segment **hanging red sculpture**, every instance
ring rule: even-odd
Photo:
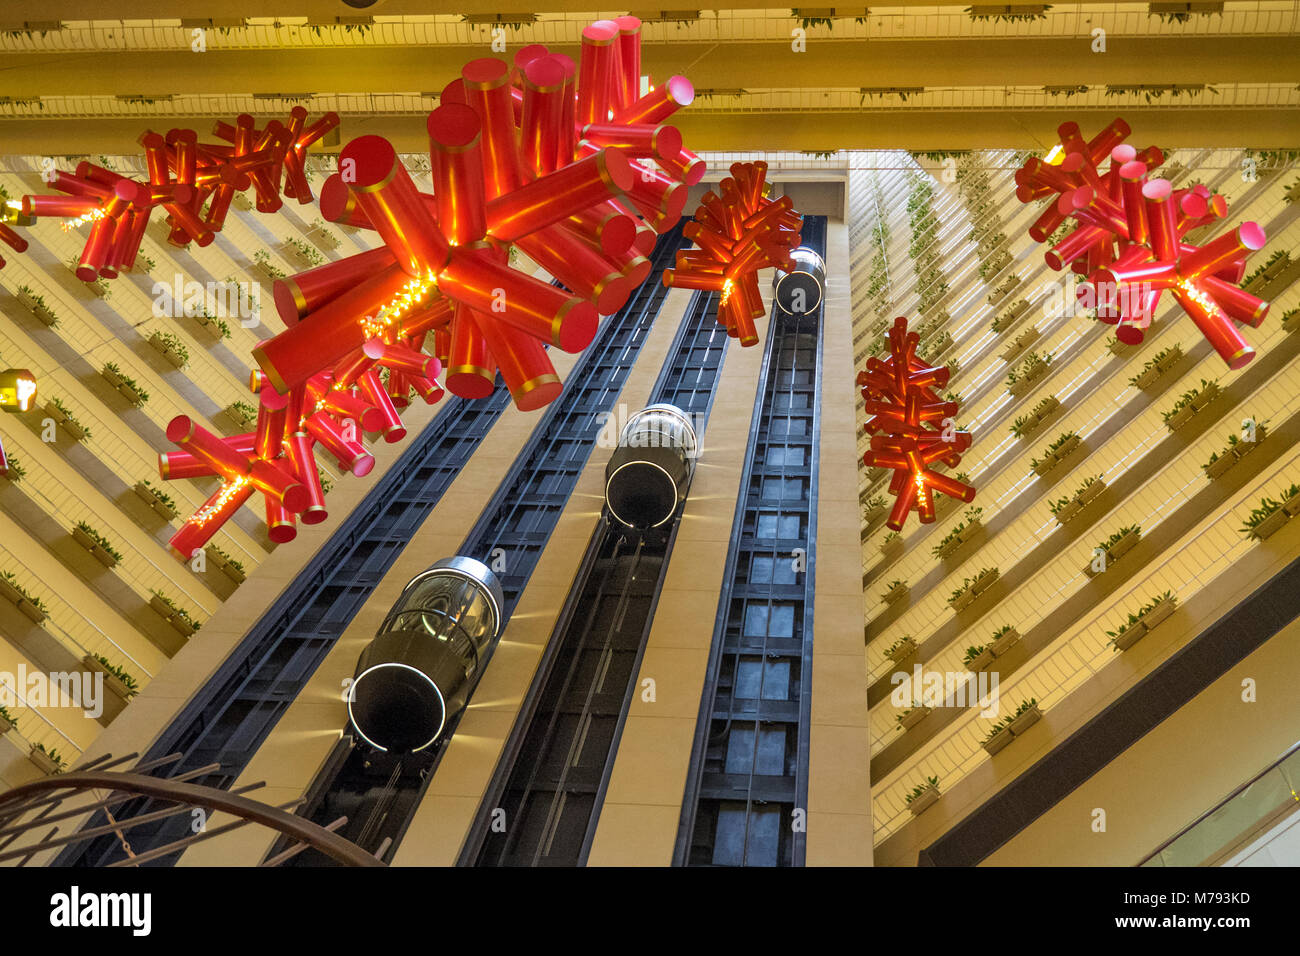
[[[802,217],[794,211],[788,195],[774,201],[764,197],[767,163],[761,162],[731,164],[729,177],[719,183],[720,195],[710,191],[704,195],[691,223],[684,228],[683,235],[696,243],[697,249],[677,252],[676,270],[664,270],[664,286],[704,290],[719,293],[717,320],[745,347],[758,343],[755,321],[765,313],[756,273],[765,266],[788,270],[796,268],[789,254],[799,245]]]
[[[1248,364],[1256,354],[1233,322],[1259,327],[1267,315],[1269,304],[1239,288],[1249,254],[1265,246],[1265,233],[1256,222],[1247,222],[1201,246],[1185,241],[1189,231],[1225,218],[1228,203],[1201,184],[1176,190],[1168,180],[1148,177],[1163,161],[1163,152],[1152,146],[1140,152],[1122,142],[1132,130],[1119,118],[1090,141],[1084,141],[1075,122],[1060,125],[1059,164],[1030,157],[1015,175],[1021,202],[1053,198],[1028,232],[1035,241],[1044,242],[1069,218],[1079,224],[1046,253],[1046,262],[1058,272],[1067,266],[1088,279],[1079,289],[1080,298],[1096,307],[1099,320],[1116,325],[1119,340],[1132,345],[1143,341],[1163,291],[1168,290],[1232,370]]]
[[[946,385],[950,374],[948,367],[930,367],[916,357],[919,335],[908,331],[907,319],[898,316],[888,333],[889,358],[869,358],[866,369],[858,373],[857,384],[861,387],[867,418],[863,431],[872,436],[870,448],[863,457],[864,465],[894,469],[889,489],[896,499],[886,524],[890,529],[901,532],[910,511],[916,511],[922,524],[935,521],[935,492],[967,502],[973,501],[977,489],[929,467],[939,461],[951,468],[959,466],[962,452],[971,447],[971,434],[956,427],[957,402],[944,401],[937,391]]]
[[[578,353],[592,341],[601,315],[617,311],[648,275],[655,238],[679,221],[687,187],[703,176],[704,164],[663,121],[694,97],[690,81],[678,76],[640,96],[640,20],[624,17],[585,28],[580,63],[535,44],[518,52],[512,65],[491,57],[467,63],[427,120],[434,194],[419,192],[388,140],[366,135],[348,142],[321,192],[321,215],[330,221],[377,231],[383,246],[275,282],[274,301],[287,329],[257,346],[251,388],[259,397],[257,429],[247,434],[218,439],[184,415],[172,420],[166,434],[181,450],[159,455],[164,479],[220,475],[224,483],[172,538],[173,553],[186,560],[256,491],[264,496],[269,535],[277,542],[293,539],[297,519],[311,524],[326,518],[314,456],[318,444],[346,471],[363,476],[375,463],[358,438],[361,432],[382,431],[387,442],[405,435],[397,412],[413,389],[430,404],[444,393],[434,379],[445,365],[447,390],[466,399],[490,395],[498,370],[520,410],[540,409],[562,390],[545,347]],[[511,246],[517,246],[558,280],[560,288],[509,266]]]
[[[248,113],[237,117],[234,125],[218,120],[213,131],[224,143],[201,143],[192,129],[171,129],[165,136],[148,130],[140,137],[149,177],[144,183],[85,160],[72,173],[54,169],[49,184],[64,195],[24,195],[14,215],[26,223],[45,217],[65,218],[65,228],[91,223],[90,232],[74,272],[84,281],[115,277],[133,266],[153,208],[163,208],[170,231],[168,242],[177,246],[210,244],[222,226],[235,193],[252,187],[256,195],[256,209],[272,213],[282,206],[282,193],[305,205],[315,200],[303,168],[306,149],[340,123],[337,113],[327,113],[309,126],[305,107],[294,106],[287,125],[273,119],[259,130]],[[0,237],[20,252],[26,249],[26,241],[0,222]]]

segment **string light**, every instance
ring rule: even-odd
[[[240,476],[226,482],[218,495],[212,502],[197,510],[189,519],[189,523],[201,526],[218,515],[233,498],[240,493],[241,489],[248,483],[249,479],[245,476]]]
[[[65,220],[61,223],[61,230],[66,233],[78,228],[83,225],[97,221],[104,218],[105,214],[102,209],[97,208],[73,219]]]

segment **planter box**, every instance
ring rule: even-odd
[[[900,663],[910,658],[917,651],[918,647],[914,640],[909,640],[891,652],[887,653],[887,658],[896,663]]]
[[[33,745],[29,753],[29,757],[32,762],[47,775],[60,772],[61,766],[57,763],[46,753],[38,749]]]
[[[1252,533],[1257,539],[1262,540],[1277,532],[1289,519],[1290,515],[1283,509],[1278,509],[1255,528]]]
[[[954,610],[959,612],[963,610],[973,602],[976,596],[973,586],[964,591],[955,598],[949,599],[949,604]]]
[[[305,253],[293,246],[285,246],[282,252],[283,258],[305,270],[313,268],[320,263],[313,263]]]
[[[42,623],[47,615],[42,611],[7,581],[0,580],[0,595],[18,607],[21,612],[36,624]]]
[[[918,815],[936,803],[940,796],[940,791],[936,788],[932,786],[927,786],[925,790],[920,794],[912,799],[908,804],[909,809],[913,815]]]
[[[1036,326],[1032,326],[1024,331],[1001,353],[1001,357],[1005,362],[1010,362],[1032,343],[1040,337],[1040,333]]]
[[[991,755],[995,754],[1008,745],[1012,739],[1012,734],[1005,728],[989,739],[984,741],[981,746]]]
[[[1130,345],[1121,341],[1117,338],[1108,345],[1108,350],[1111,354],[1119,356],[1127,354],[1131,347]]]
[[[327,250],[337,249],[341,242],[332,234],[318,227],[314,227],[306,233],[306,237],[318,246]]]
[[[950,557],[960,548],[963,543],[962,537],[959,535],[942,545],[936,556],[938,560],[945,560]]]
[[[1192,408],[1199,410],[1204,408],[1219,397],[1222,393],[1220,387],[1216,384],[1206,389],[1195,397],[1190,404]]]
[[[160,516],[169,521],[176,517],[171,508],[153,493],[153,491],[139,481],[133,488],[136,494]]]
[[[1296,495],[1283,502],[1282,509],[1287,515],[1294,516],[1300,512],[1300,495]]]
[[[1282,329],[1288,333],[1294,332],[1298,328],[1300,328],[1300,310],[1296,314],[1292,314],[1289,318],[1284,319],[1281,324]]]
[[[883,599],[886,604],[892,605],[904,597],[908,593],[909,589],[906,585],[887,591]]]
[[[990,647],[990,651],[997,657],[1002,656],[1016,644],[1020,641],[1021,636],[1017,630],[1013,628],[1001,637],[996,640]]]
[[[248,418],[237,410],[229,408],[222,409],[227,418],[235,425],[238,432],[244,432],[253,431],[256,427],[256,420]]]
[[[118,697],[124,701],[129,700],[132,694],[125,684],[115,675],[108,671],[106,667],[96,658],[88,654],[83,657],[83,664],[93,673],[98,673],[103,675],[105,686]]]
[[[1078,498],[1081,504],[1086,505],[1099,496],[1107,487],[1104,479],[1097,479],[1085,488],[1079,493]]]
[[[1165,620],[1172,614],[1176,607],[1176,601],[1172,599],[1167,599],[1158,604],[1141,619],[1141,623],[1149,630],[1161,623]]]
[[[1146,635],[1149,628],[1143,620],[1130,626],[1125,632],[1113,640],[1114,645],[1118,651],[1124,651],[1130,648]]]
[[[183,368],[186,363],[185,357],[170,349],[165,343],[161,337],[160,333],[155,332],[150,337],[148,341],[156,350],[160,352],[167,361],[177,369]]]
[[[1013,735],[1020,735],[1024,733],[1027,728],[1038,721],[1042,717],[1041,712],[1036,705],[1012,720],[1007,726],[1006,731]]]
[[[901,539],[896,539],[888,543],[880,545],[879,550],[881,554],[887,557],[903,550],[903,543]]]
[[[1139,375],[1134,383],[1136,387],[1142,390],[1146,390],[1156,384],[1166,373],[1168,369],[1157,366],[1153,366]]]
[[[37,318],[45,325],[49,327],[55,326],[58,320],[54,313],[46,306],[41,304],[33,294],[21,292],[17,295],[21,303]]]
[[[230,563],[213,547],[206,548],[208,559],[236,584],[242,584],[246,579],[246,574]]]
[[[15,727],[15,723],[0,716],[0,737],[2,737]]]
[[[966,663],[967,669],[973,672],[978,672],[983,670],[993,663],[996,656],[990,648],[987,648],[976,657]]]
[[[973,594],[977,595],[988,589],[1000,576],[1000,570],[994,569],[979,577],[971,584],[970,589]]]
[[[1140,539],[1140,532],[1130,531],[1123,536],[1108,549],[1108,562],[1117,559],[1137,545]]]
[[[111,568],[116,566],[118,560],[79,527],[73,527],[72,536],[77,543],[87,550],[106,567]]]
[[[899,727],[905,732],[913,727],[932,712],[932,708],[922,706],[920,707],[915,707],[905,716],[899,722]]]
[[[184,636],[190,636],[195,632],[192,625],[181,617],[170,607],[156,595],[152,595],[150,601],[150,606],[174,628]]]
[[[237,192],[233,194],[231,205],[242,211],[249,211],[253,209],[253,203],[244,192]]]
[[[865,513],[863,517],[864,523],[869,526],[888,516],[888,508],[882,506],[873,509]]]
[[[265,281],[272,282],[280,278],[278,267],[268,262],[256,262],[253,266],[253,270],[262,276]]]
[[[1063,525],[1082,510],[1084,503],[1077,499],[1073,499],[1057,512],[1055,517],[1059,525]]]
[[[1166,424],[1170,431],[1175,431],[1187,423],[1195,414],[1196,410],[1193,406],[1189,405],[1183,408],[1166,422]]]
[[[1081,446],[1082,442],[1080,437],[1076,435],[1068,439],[1062,446],[1052,453],[1052,457],[1058,462],[1063,462]]]
[[[881,480],[889,473],[889,469],[877,467],[873,467],[868,469],[866,476],[866,480],[869,485],[875,484]]]
[[[1256,430],[1255,441],[1251,442],[1241,441],[1231,447],[1230,452],[1233,457],[1240,459],[1244,457],[1252,451],[1264,440],[1267,435],[1267,428],[1262,425],[1257,425]]]
[[[1203,468],[1207,478],[1213,480],[1221,477],[1236,463],[1238,459],[1235,453],[1225,453],[1213,462]]]

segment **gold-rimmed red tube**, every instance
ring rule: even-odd
[[[616,150],[603,150],[598,154],[568,165],[489,202],[487,211],[488,233],[497,239],[510,242],[610,198],[621,195],[631,188],[634,174],[628,159]]]
[[[523,109],[521,127],[523,161],[537,176],[552,172],[557,166],[564,119],[564,91],[567,74],[560,60],[554,57],[544,56],[535,59],[522,70],[523,96]]]
[[[620,27],[612,20],[597,20],[582,30],[577,95],[576,119],[579,126],[607,121],[611,104],[611,90],[616,80],[615,74],[617,43]]]
[[[455,248],[450,262],[440,278],[440,287],[448,295],[466,305],[569,352],[582,351],[594,336],[598,321],[596,309],[592,304],[531,276],[512,269],[494,259],[494,251],[484,246]]]
[[[369,430],[380,431],[386,443],[394,443],[404,438],[407,431],[393,402],[374,369],[370,369],[359,378],[357,385],[364,399],[371,404],[378,427]]]
[[[192,515],[169,540],[169,546],[174,556],[183,561],[188,561],[208,543],[225,522],[235,515],[248,500],[255,490],[251,484],[245,484],[236,490],[231,490],[224,484],[211,494],[196,514],[205,514],[204,519],[198,520]]]
[[[465,65],[461,72],[467,103],[477,114],[482,124],[482,162],[486,197],[490,199],[506,194],[519,187],[526,179],[515,133],[514,109],[510,83],[511,70],[507,62],[494,58],[479,58]]]
[[[1198,278],[1215,273],[1229,265],[1241,256],[1262,249],[1267,241],[1264,231],[1257,222],[1249,221],[1243,223],[1233,230],[1220,236],[1181,258],[1179,265],[1180,274],[1190,279]]]
[[[1271,303],[1243,290],[1239,286],[1212,275],[1205,275],[1197,280],[1197,285],[1207,294],[1214,299],[1222,310],[1233,319],[1253,327],[1259,327],[1268,315]]]
[[[1232,370],[1238,369],[1249,363],[1255,357],[1255,351],[1246,341],[1234,324],[1202,289],[1192,285],[1191,289],[1175,285],[1171,290],[1174,296],[1218,354]]]
[[[676,157],[682,151],[682,137],[679,129],[671,125],[591,123],[582,129],[583,140],[597,148],[616,147],[630,157],[641,158],[653,158],[659,161]]]
[[[524,411],[534,410],[550,403],[561,391],[562,385],[541,343],[533,336],[502,324],[495,317],[483,314],[473,309],[466,309],[464,316],[458,317],[458,322],[467,318],[475,324],[497,362],[503,379],[517,407]]]
[[[470,316],[468,307],[458,301],[455,315],[448,334],[448,357],[446,363],[447,373],[445,379],[447,389],[454,395],[467,399],[484,398],[491,394],[494,388],[497,366],[486,340]]]
[[[265,459],[274,459],[281,454],[287,419],[287,397],[279,394],[270,388],[265,388],[261,391],[256,427],[254,449],[256,456]]]
[[[685,76],[676,75],[671,77],[661,86],[650,91],[622,110],[616,111],[612,121],[616,123],[637,124],[657,124],[662,122],[682,107],[690,104],[695,97],[694,87]]]
[[[336,459],[341,470],[349,472],[358,477],[362,477],[370,472],[375,463],[374,457],[357,441],[346,438],[337,423],[322,411],[315,411],[305,419],[306,432],[311,436]]]
[[[559,169],[573,162],[576,156],[576,130],[577,126],[576,105],[577,65],[571,58],[562,54],[553,54],[554,58],[561,66],[564,71],[565,77],[562,99],[563,108],[559,139],[557,145],[558,151],[554,168]]]
[[[267,496],[265,500],[265,519],[268,537],[271,541],[278,544],[292,541],[296,536],[296,521],[294,515]]]
[[[441,373],[441,364],[438,358],[401,343],[393,343],[385,345],[381,363],[392,372],[399,371],[430,379],[436,378]]]
[[[289,326],[297,324],[301,317],[321,307],[335,297],[374,276],[377,271],[389,269],[397,264],[389,247],[381,246],[298,273],[273,283],[273,297],[277,314]]]
[[[395,263],[331,299],[297,323],[270,339],[265,340],[254,349],[253,356],[273,387],[281,393],[305,382],[320,369],[339,361],[369,338],[361,324],[364,317],[373,315],[402,291],[409,280],[400,267]]]
[[[429,114],[427,121],[434,192],[438,210],[438,227],[451,245],[461,245],[481,239],[486,231],[484,172],[480,147],[481,125],[478,114],[470,107],[457,104],[448,104],[437,108]]]
[[[324,500],[324,494],[312,449],[313,440],[306,432],[299,430],[287,435],[284,443],[287,457],[296,475],[308,490],[308,503],[301,513],[300,518],[303,523],[308,525],[320,523],[326,519],[328,515]]]
[[[617,16],[614,21],[618,28],[618,70],[613,87],[614,96],[610,105],[616,112],[629,106],[636,101],[640,93],[641,57],[641,20],[634,15]]]
[[[36,218],[47,217],[78,217],[92,212],[100,207],[102,200],[94,196],[25,195],[21,199],[23,215]]]
[[[539,232],[519,239],[516,244],[535,262],[576,295],[593,302],[601,315],[612,314],[625,303],[630,292],[621,270],[603,256],[580,236],[567,229],[563,224],[554,224]]]
[[[173,450],[158,453],[158,474],[162,480],[172,480],[203,477],[221,474],[207,459],[198,457],[191,451]],[[247,432],[222,439],[228,447],[245,456],[252,456],[256,442],[256,432]]]
[[[352,140],[342,150],[339,161],[342,177],[354,193],[359,207],[376,229],[403,270],[410,276],[421,277],[437,274],[447,261],[450,247],[430,215],[424,199],[416,188],[391,143],[379,136],[367,135]],[[349,172],[355,177],[349,182]]]
[[[306,506],[306,489],[290,475],[265,460],[256,460],[251,463],[246,456],[236,451],[220,439],[213,435],[188,416],[180,415],[170,421],[165,432],[167,439],[182,449],[193,453],[196,459],[205,461],[219,474],[228,479],[245,478],[259,490],[291,511],[297,511]]]
[[[1143,185],[1142,192],[1145,202],[1151,247],[1157,259],[1172,260],[1178,256],[1178,235],[1176,225],[1176,210],[1172,200],[1172,185],[1167,179],[1153,179]]]

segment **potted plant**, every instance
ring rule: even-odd
[[[148,340],[150,345],[160,352],[169,363],[178,369],[184,368],[188,362],[189,356],[188,350],[180,338],[173,333],[166,333],[155,331],[150,336]]]
[[[900,579],[895,579],[888,587],[887,591],[881,595],[882,600],[887,604],[893,604],[899,600],[908,593],[908,584]]]
[[[266,249],[256,250],[253,256],[253,268],[269,281],[287,278],[287,274],[270,262],[270,254]]]
[[[41,624],[48,615],[48,609],[42,599],[32,594],[18,582],[15,574],[10,571],[0,572],[0,593],[34,623]]]
[[[1035,325],[1032,325],[1020,333],[1001,353],[1002,360],[1008,363],[1012,361],[1030,344],[1039,338],[1041,333]]]
[[[1203,379],[1200,387],[1194,391],[1191,403],[1194,408],[1199,411],[1208,405],[1222,394],[1221,388],[1218,384],[1217,380],[1207,381]]]
[[[1080,445],[1081,441],[1076,431],[1063,432],[1054,442],[1050,443],[1042,459],[1036,457],[1031,460],[1031,470],[1040,477],[1044,476],[1059,463],[1065,460]]]
[[[79,521],[72,531],[72,536],[77,543],[87,550],[102,564],[109,569],[115,566],[122,560],[122,554],[111,545],[105,537],[85,521]]]
[[[1162,350],[1145,363],[1139,373],[1129,379],[1129,384],[1143,390],[1150,388],[1166,373],[1176,365],[1183,355],[1181,346],[1176,345]]]
[[[916,700],[911,707],[906,709],[896,715],[896,722],[899,729],[905,732],[917,724],[932,712],[932,708],[924,705],[921,701]]]
[[[83,662],[92,672],[104,675],[104,682],[112,692],[122,700],[128,700],[138,693],[138,684],[134,676],[120,666],[114,665],[103,655],[87,653],[83,658]]]
[[[20,460],[17,456],[9,455],[7,458],[7,469],[0,473],[0,477],[4,478],[11,482],[16,483],[22,480],[26,475],[25,468],[21,465]]]
[[[124,374],[120,368],[114,363],[109,362],[102,367],[101,374],[132,406],[141,407],[149,400],[149,393],[139,386],[135,380]]]
[[[1177,604],[1177,597],[1167,590],[1141,609],[1140,616],[1144,621],[1148,630],[1155,627],[1169,617],[1175,609]]]
[[[55,748],[47,749],[42,743],[34,743],[31,748],[29,756],[32,762],[46,774],[56,774],[62,772],[65,766],[64,759]]]
[[[244,565],[216,546],[209,544],[206,549],[208,557],[220,570],[236,584],[241,584],[246,578]]]
[[[900,663],[909,658],[918,651],[918,646],[911,635],[905,635],[897,640],[885,650],[885,656],[895,663]]]
[[[871,525],[887,515],[888,511],[883,495],[870,496],[862,506],[863,520],[865,524]]]
[[[891,531],[883,540],[879,548],[882,553],[887,555],[902,545],[900,532],[895,531]]]
[[[150,606],[179,632],[185,636],[190,636],[202,626],[185,610],[177,605],[171,598],[159,591],[153,589],[151,593]]]
[[[1051,361],[1052,357],[1051,352],[1041,355],[1037,352],[1031,352],[1017,368],[1008,373],[1006,384],[1008,392],[1014,397],[1022,397],[1032,387],[1033,383],[1045,373],[1047,366]]]
[[[1106,541],[1098,545],[1094,550],[1094,554],[1098,551],[1103,551],[1106,557],[1105,566],[1109,567],[1110,563],[1118,559],[1137,545],[1141,535],[1141,525],[1125,526],[1116,532],[1112,533]],[[1093,569],[1093,562],[1089,561],[1084,570],[1089,577],[1095,577],[1098,572]]]
[[[287,238],[283,241],[286,258],[295,263],[305,270],[324,264],[325,258],[318,250],[308,243],[302,240],[293,238]]]
[[[1029,726],[1038,721],[1042,715],[1035,698],[1031,698],[1022,702],[1008,721],[1007,728],[1011,734],[1017,736],[1023,734]]]
[[[1300,308],[1296,308],[1288,311],[1282,316],[1281,322],[1281,326],[1285,332],[1289,333],[1294,331],[1300,327]]]
[[[1277,531],[1288,521],[1290,516],[1283,508],[1281,502],[1267,496],[1261,499],[1260,507],[1252,509],[1241,531],[1250,537],[1260,540],[1269,537]]]
[[[258,415],[258,409],[250,403],[242,401],[236,401],[229,404],[224,410],[227,416],[234,424],[238,432],[251,432],[256,426]]]
[[[1230,450],[1222,454],[1214,452],[1206,463],[1201,466],[1208,479],[1214,480],[1223,476],[1239,459]]]
[[[155,487],[147,480],[141,480],[134,485],[134,492],[161,517],[168,521],[177,516],[178,510],[173,499],[168,495]]]
[[[16,729],[16,717],[2,705],[0,705],[0,738],[10,731]]]
[[[981,745],[990,755],[994,755],[1009,744],[1012,739],[1012,735],[1007,729],[1008,721],[1004,718],[993,724]]]
[[[1300,486],[1292,484],[1283,492],[1282,505],[1283,510],[1290,516],[1295,516],[1300,510]]]
[[[83,425],[72,413],[70,409],[57,397],[53,397],[43,406],[47,415],[55,420],[72,439],[79,442],[90,436],[90,430]]]
[[[326,223],[318,217],[313,222],[310,228],[306,234],[309,239],[321,247],[330,250],[338,248],[340,244],[339,239],[330,232]]]
[[[26,307],[45,325],[50,328],[55,328],[60,324],[57,316],[45,301],[43,297],[26,285],[18,286],[17,293],[20,302]]]
[[[995,657],[1000,657],[1012,648],[1020,639],[1020,633],[1011,625],[1003,625],[992,634],[994,639],[989,648]]]
[[[948,534],[936,545],[932,547],[932,554],[941,560],[951,556],[963,544],[971,539],[980,526],[980,520],[983,508],[979,507],[971,507],[966,510],[962,521],[952,528]]]
[[[968,670],[975,672],[981,671],[990,665],[996,656],[988,645],[972,645],[967,648],[964,657],[964,663]]]
[[[913,815],[919,815],[939,800],[938,778],[933,776],[926,778],[925,784],[914,787],[905,799]]]

